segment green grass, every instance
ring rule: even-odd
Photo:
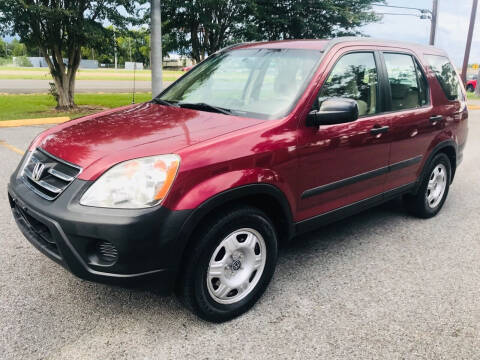
[[[132,100],[131,94],[116,93],[114,94],[77,94],[75,97],[76,104],[79,105],[79,109],[71,112],[62,112],[55,110],[56,103],[50,95],[43,94],[25,95],[0,95],[0,121],[7,120],[37,118],[63,116],[67,116],[74,118],[100,111],[104,108],[112,108],[130,104]],[[150,93],[136,93],[135,98],[137,103],[147,101],[152,98]]]
[[[474,100],[480,100],[480,97],[475,95],[475,93],[471,92],[467,92],[467,99]]]

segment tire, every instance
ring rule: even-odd
[[[467,85],[466,89],[468,93],[469,92],[474,92],[475,89],[474,89],[473,85],[469,84],[471,85]]]
[[[438,153],[433,159],[424,175],[417,193],[414,195],[407,195],[404,197],[407,208],[412,215],[422,218],[430,218],[434,216],[440,211],[443,206],[448,194],[452,171],[450,161],[447,155],[443,153]]]
[[[203,227],[199,228],[199,233],[192,236],[198,237],[187,257],[179,289],[181,297],[186,306],[202,319],[217,323],[227,321],[244,313],[252,307],[261,296],[267,287],[274,273],[277,259],[277,235],[270,219],[259,209],[245,206],[232,209],[216,217]]]

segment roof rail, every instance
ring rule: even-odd
[[[227,46],[221,49],[216,51],[214,54],[215,54],[227,51],[235,47],[248,44],[255,43],[253,42],[240,42],[242,43],[237,43],[230,45]]]
[[[366,41],[386,43],[386,42],[390,43],[394,45],[405,45],[414,46],[419,48],[430,49],[439,49],[434,46],[404,41],[390,40],[372,37],[358,36],[359,37],[351,36],[345,36],[343,37],[339,37],[330,39],[328,44],[325,50],[329,49],[335,45],[343,42],[352,41]]]

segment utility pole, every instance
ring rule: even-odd
[[[118,62],[117,49],[117,44],[115,28],[114,29],[114,59],[115,69],[117,69]]]
[[[129,50],[129,57],[131,63],[132,61],[132,52],[131,43],[131,39],[129,36],[128,40]]]
[[[151,0],[151,65],[152,97],[158,96],[163,88],[162,79],[162,46],[161,23],[161,0]]]
[[[429,44],[432,45],[434,45],[435,41],[436,29],[437,25],[438,7],[438,0],[433,0],[432,13],[431,25],[430,36]]]
[[[478,0],[473,0],[472,7],[471,15],[470,19],[470,23],[468,32],[464,58],[463,63],[461,76],[464,84],[466,83],[466,79],[467,71],[472,40],[473,33],[475,22]]]

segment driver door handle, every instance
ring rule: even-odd
[[[388,132],[389,128],[389,126],[382,126],[380,127],[373,127],[370,131],[371,134],[375,135],[384,133]]]
[[[443,116],[441,115],[434,115],[429,118],[430,122],[434,124],[442,120],[443,120]]]

